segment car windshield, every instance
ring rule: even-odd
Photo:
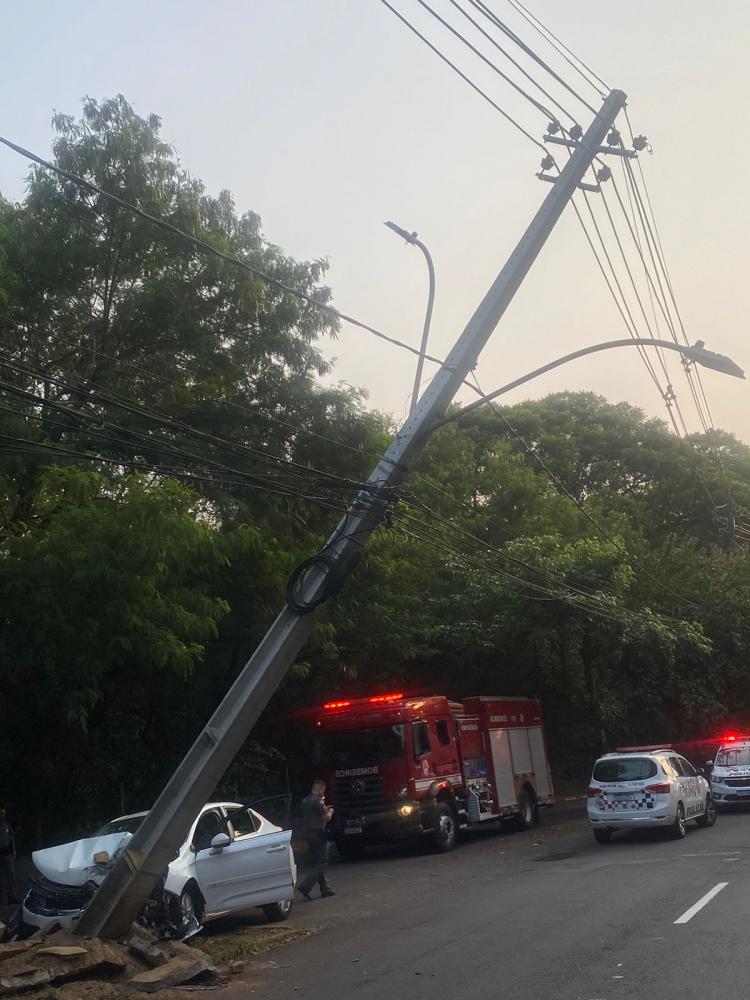
[[[337,768],[356,765],[377,764],[404,756],[404,725],[399,725],[374,727],[348,732],[317,734],[315,744],[315,764]]]
[[[715,762],[716,766],[730,767],[745,766],[750,766],[750,746],[742,746],[744,747],[726,748],[722,748],[717,755]]]
[[[118,833],[135,833],[143,821],[144,816],[133,816],[114,820],[106,824],[95,832],[94,836],[101,836]]]
[[[599,782],[607,783],[644,780],[653,777],[657,774],[657,767],[655,761],[650,758],[629,758],[607,759],[598,760],[595,765],[593,773],[593,779]]]

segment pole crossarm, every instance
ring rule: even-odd
[[[402,484],[426,445],[425,431],[442,417],[515,295],[569,201],[626,100],[624,92],[615,90],[608,95],[507,261],[486,293],[445,361],[372,472],[367,485],[332,534],[322,553],[321,566],[312,565],[300,583],[303,594],[295,594],[295,604],[312,610],[302,614],[285,605],[205,726],[82,914],[76,928],[77,934],[116,938],[125,933],[137,917],[152,890],[184,842],[192,823],[211,795],[302,648],[318,619],[320,597],[328,592],[333,575],[339,588],[367,540],[382,519],[385,503],[375,498],[388,496],[390,488]],[[333,573],[336,564],[345,571]]]

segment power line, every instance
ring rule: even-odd
[[[579,75],[603,97],[610,91],[609,86],[574,53],[563,42],[518,0],[508,0],[512,8],[524,18],[562,57]],[[595,83],[585,74],[587,73],[597,82]]]
[[[519,47],[534,61],[549,74],[570,93],[578,99],[592,114],[597,115],[597,110],[587,101],[569,84],[540,56],[528,45],[506,24],[497,16],[483,0],[470,0],[473,6],[484,14],[490,21]]]
[[[416,0],[425,9],[441,24],[446,28],[486,64],[530,103],[536,110],[540,111],[545,118],[556,120],[556,116],[508,76],[491,60],[487,57],[424,0]],[[455,0],[450,0],[474,25],[478,27],[471,17],[465,12]]]
[[[421,354],[420,350],[317,299],[313,296],[294,288],[277,278],[239,258],[221,251],[202,238],[191,235],[164,219],[153,215],[86,179],[70,172],[1,136],[0,143],[43,167],[135,214],[233,266],[239,267],[270,285],[303,301],[310,306],[373,335],[416,356],[420,356],[433,363],[443,366],[445,361],[427,354]]]
[[[536,146],[547,155],[547,148],[499,105],[483,90],[476,84],[436,46],[431,42],[404,16],[386,0],[379,1],[393,14],[432,51],[444,62],[503,117]]]
[[[449,0],[453,5],[496,49],[500,52],[556,107],[567,117],[576,122],[576,117],[556,100],[506,49],[501,46],[498,41],[489,34],[460,4],[457,0]]]

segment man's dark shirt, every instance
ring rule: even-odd
[[[323,801],[317,795],[310,794],[302,800],[300,811],[303,831],[305,835],[324,832],[326,824],[326,807]]]

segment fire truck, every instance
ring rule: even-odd
[[[312,729],[314,774],[327,782],[327,801],[336,809],[330,828],[341,855],[356,856],[367,845],[420,836],[428,838],[436,851],[453,849],[459,828],[476,828],[490,822],[510,822],[522,829],[536,824],[539,808],[554,805],[554,796],[542,725],[541,705],[537,700],[502,696],[474,696],[457,703],[439,695],[420,697],[391,693],[359,698],[341,698],[294,714],[293,720]]]

